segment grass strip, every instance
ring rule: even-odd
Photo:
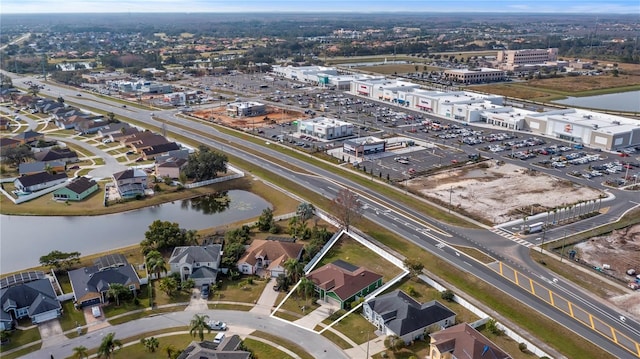
[[[250,334],[256,337],[262,338],[286,348],[297,355],[302,359],[314,359],[304,348],[299,345],[295,343],[278,336],[273,335],[262,331],[255,331]]]

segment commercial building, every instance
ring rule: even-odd
[[[488,95],[466,91],[446,92],[418,90],[414,90],[403,95],[406,104],[411,108],[439,115],[450,118],[455,118],[454,111],[454,106],[459,105],[465,105],[476,104],[488,106],[501,106],[505,100],[502,96],[492,95]],[[467,122],[473,122],[469,119],[466,119]]]
[[[360,157],[376,153],[381,153],[386,151],[386,141],[378,138],[372,137],[364,137],[345,141],[343,145],[343,150],[345,153],[352,154],[357,157]]]
[[[398,79],[387,79],[383,77],[375,77],[371,78],[359,78],[351,82],[350,93],[357,95],[404,105],[409,105],[404,97],[406,93],[419,88],[420,86],[404,80]]]
[[[267,114],[266,105],[261,103],[255,102],[235,102],[227,104],[226,109],[228,115],[233,116],[242,117],[246,117],[259,116]]]
[[[497,55],[497,61],[500,68],[512,71],[516,70],[524,65],[545,64],[543,63],[556,61],[558,56],[558,48],[549,48],[547,49],[533,49],[507,50],[499,51]]]
[[[496,69],[486,68],[480,68],[479,70],[461,69],[453,69],[445,70],[444,73],[445,78],[449,81],[467,84],[500,81],[504,81],[506,75],[504,71]]]
[[[640,145],[640,123],[635,120],[618,116],[580,109],[563,109],[525,115],[525,129],[543,135],[580,143],[589,147],[607,150],[616,150],[628,147]]]
[[[297,81],[309,83],[315,85],[320,85],[320,86],[328,84],[327,76],[337,76],[338,74],[336,67],[314,66],[300,66],[300,67],[272,65],[272,71],[275,75]]]
[[[300,134],[309,135],[320,139],[329,140],[351,136],[352,136],[354,127],[351,123],[330,118],[322,117],[317,117],[311,119],[298,121],[298,133]]]

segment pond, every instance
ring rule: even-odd
[[[595,109],[632,112],[640,112],[640,91],[629,91],[631,92],[626,92],[593,96],[581,97],[570,97],[564,100],[552,101],[555,103],[570,106],[577,106]]]
[[[264,209],[271,206],[267,201],[250,192],[239,190],[230,190],[222,195],[214,196],[204,196],[189,200],[183,200],[121,213],[96,216],[26,216],[0,215],[0,273],[6,273],[32,267],[39,265],[39,258],[53,250],[65,252],[77,251],[86,255],[139,243],[144,237],[145,232],[154,220],[177,222],[181,228],[198,230],[222,225],[256,217],[260,215]]]

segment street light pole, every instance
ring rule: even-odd
[[[562,262],[564,253],[564,249],[567,235],[567,231],[565,228],[564,234],[562,247],[561,252],[561,260],[560,260],[562,264]]]
[[[370,337],[370,333],[368,330],[367,335],[367,346],[366,355],[366,359],[369,359],[369,343]]]

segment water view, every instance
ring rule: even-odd
[[[218,226],[259,216],[264,208],[271,207],[269,203],[260,197],[250,192],[238,190],[232,190],[221,194],[200,197],[122,213],[98,216],[73,217],[51,216],[47,217],[37,216],[0,216],[0,273],[6,273],[39,265],[39,258],[53,250],[59,250],[65,252],[78,251],[83,255],[94,253],[139,243],[144,237],[144,233],[155,219],[180,223],[181,228],[198,230]]]
[[[552,101],[555,103],[570,106],[577,106],[595,109],[632,112],[640,112],[640,91],[632,91],[630,92],[626,92],[584,97],[570,97],[564,100]]]

